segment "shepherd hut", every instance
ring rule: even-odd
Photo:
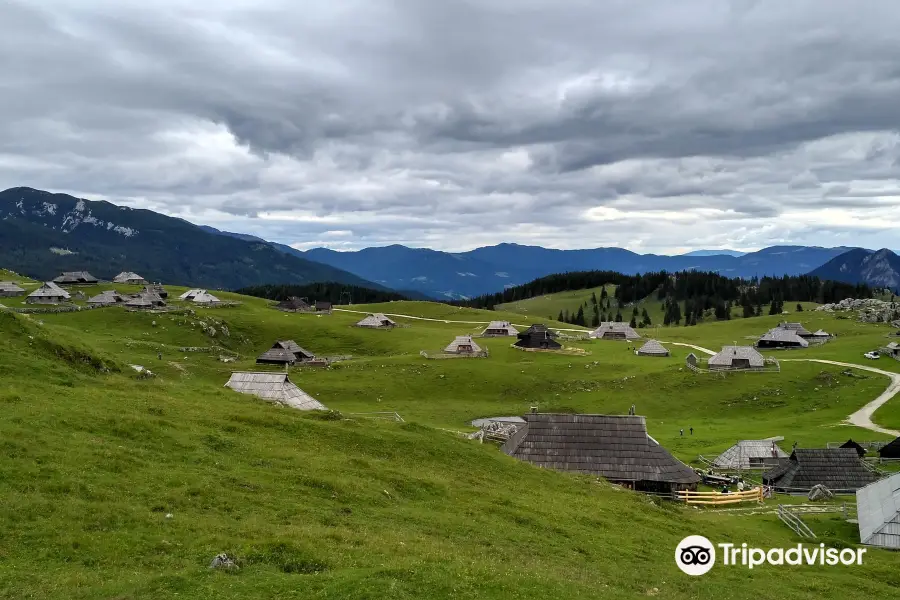
[[[149,282],[145,278],[133,272],[122,272],[113,278],[114,283],[134,285],[145,285]]]
[[[524,416],[525,423],[502,447],[503,453],[543,468],[600,476],[635,490],[658,493],[672,493],[684,489],[695,489],[700,479],[694,471],[673,456],[648,435],[644,416],[618,416],[583,414],[551,414],[533,413]]]
[[[269,349],[256,359],[256,364],[292,365],[296,363],[297,359],[295,355],[289,351],[283,348],[275,346]]]
[[[860,458],[864,457],[867,452],[865,448],[858,443],[852,440],[853,439],[848,439],[848,441],[841,445],[840,448],[850,448],[854,449],[857,453]]]
[[[186,301],[192,301],[197,295],[206,293],[206,290],[198,289],[190,289],[179,296],[179,300]]]
[[[857,509],[857,517],[861,543],[874,546],[896,550],[900,549],[900,474],[894,474],[889,477],[870,484],[856,491]]]
[[[322,313],[331,314],[333,310],[333,303],[326,301],[315,301],[315,311],[318,313]]]
[[[744,370],[759,369],[763,368],[765,364],[765,360],[763,356],[753,348],[749,346],[724,346],[720,352],[709,358],[707,363],[709,370]]]
[[[637,350],[637,355],[641,356],[645,356],[668,357],[670,354],[668,350],[659,342],[655,340],[649,340]]]
[[[291,353],[297,362],[304,362],[316,359],[315,355],[301,347],[294,340],[280,340],[275,342],[272,348],[281,348]]]
[[[713,462],[713,466],[720,469],[737,470],[773,468],[779,465],[783,459],[787,458],[788,454],[777,445],[777,441],[782,441],[784,437],[777,437],[760,440],[741,440],[720,455]]]
[[[805,348],[809,346],[809,342],[805,339],[799,336],[795,330],[778,328],[773,328],[759,338],[756,344],[757,348]]]
[[[451,344],[444,348],[443,352],[448,354],[469,355],[480,354],[482,350],[473,340],[471,336],[457,336]]]
[[[380,312],[368,315],[357,323],[356,324],[357,327],[369,328],[386,329],[395,327],[398,324]]]
[[[225,386],[241,393],[251,394],[273,403],[301,410],[328,410],[325,406],[295,385],[289,378],[287,373],[269,372],[234,372]]]
[[[814,334],[808,331],[801,323],[797,322],[780,322],[778,326],[779,329],[793,331],[799,336],[805,338],[812,337]]]
[[[511,325],[511,323],[507,321],[491,321],[482,333],[482,337],[510,337],[515,336],[519,333],[517,329]]]
[[[25,290],[12,282],[6,281],[0,281],[0,297],[12,297],[19,296],[24,294]]]
[[[813,487],[822,484],[834,493],[847,493],[854,492],[876,480],[877,476],[867,468],[854,448],[827,448],[825,449],[795,449],[788,459],[783,459],[779,465],[763,474],[763,483],[771,486],[780,491],[806,493]]]
[[[879,449],[879,457],[885,459],[900,459],[900,436]]]
[[[201,293],[194,295],[191,300],[194,304],[205,305],[209,306],[218,304],[222,303],[220,299],[202,289]]]
[[[53,282],[46,282],[27,296],[25,302],[29,304],[57,304],[69,300],[71,296],[68,292],[61,288]]]
[[[76,271],[74,272],[64,272],[53,280],[54,283],[62,285],[90,285],[97,284],[99,280],[86,271]]]
[[[108,306],[126,302],[126,298],[121,295],[115,290],[106,290],[96,295],[87,300],[86,303],[92,306]]]
[[[615,340],[628,341],[640,339],[641,336],[626,322],[602,322],[599,327],[589,334],[589,338],[608,340]]]
[[[296,297],[289,297],[289,298],[275,304],[274,308],[288,312],[308,312],[314,309],[303,299]]]
[[[542,324],[535,324],[517,335],[518,340],[513,346],[524,349],[549,350],[557,350],[562,348],[562,345],[553,338],[559,337]]]

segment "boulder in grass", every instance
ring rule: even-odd
[[[808,500],[813,501],[828,500],[833,498],[834,494],[825,486],[821,484],[818,484],[812,487],[808,495]]]
[[[210,565],[210,569],[234,570],[238,569],[237,564],[229,557],[224,552],[215,556]]]

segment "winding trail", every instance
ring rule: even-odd
[[[886,376],[890,379],[890,383],[883,393],[848,417],[845,423],[875,432],[900,437],[900,431],[893,430],[876,425],[872,420],[873,413],[900,392],[900,374],[864,365],[821,359],[781,359],[780,362],[813,362],[862,370]],[[401,314],[383,313],[387,316],[416,320],[446,323],[454,323],[478,325],[487,325],[488,321],[461,321],[410,316]],[[715,351],[693,344],[661,341],[660,343],[691,348],[708,355],[716,355]],[[367,311],[361,311],[335,308],[334,311],[362,314],[371,314]],[[552,328],[559,331],[567,331],[584,333],[590,330],[582,329],[562,329]],[[528,327],[529,325],[512,323],[517,327]]]

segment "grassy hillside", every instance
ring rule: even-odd
[[[685,461],[721,451],[740,438],[779,435],[808,447],[845,439],[885,439],[839,423],[885,388],[885,377],[847,377],[838,366],[785,362],[782,373],[700,377],[682,368],[687,349],[672,345],[672,359],[639,358],[618,342],[577,342],[585,357],[526,353],[509,348],[510,339],[482,340],[492,353],[489,359],[426,361],[417,353],[442,347],[456,335],[478,330],[478,325],[396,318],[410,327],[385,332],[352,328],[361,314],[340,311],[330,316],[280,313],[263,300],[223,293],[220,297],[242,301],[239,307],[168,314],[139,314],[112,308],[63,314],[15,315],[0,311],[0,443],[2,514],[0,596],[44,598],[513,598],[577,598],[655,596],[667,598],[805,598],[851,592],[888,597],[898,584],[895,555],[870,549],[864,568],[717,569],[697,580],[682,575],[672,562],[673,549],[683,536],[698,533],[770,547],[797,543],[791,532],[772,515],[738,516],[656,502],[591,479],[536,469],[453,433],[478,416],[522,413],[535,403],[543,410],[625,413],[633,402],[647,418],[651,435]],[[253,359],[277,338],[291,338],[319,355],[350,354],[356,358],[328,369],[294,368],[291,379],[345,418],[280,409],[222,387],[232,370],[257,369]],[[826,347],[788,354],[863,362],[859,352],[883,340],[889,329],[809,312],[800,320],[841,334]],[[767,330],[775,316],[661,330],[660,338],[712,347]],[[524,316],[413,302],[346,308],[458,321],[524,320]],[[829,543],[854,544],[854,526],[827,516],[809,523]],[[223,550],[238,557],[243,569],[233,574],[209,571],[209,560]],[[398,411],[407,423],[382,422],[346,415],[372,411]],[[157,376],[145,380],[129,364],[149,367]],[[875,416],[900,417],[891,402]],[[883,359],[876,366],[900,372],[900,363]],[[679,437],[678,428],[696,427],[694,436]]]

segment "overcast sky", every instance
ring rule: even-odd
[[[0,189],[22,185],[151,209],[229,230],[251,233],[303,249],[322,245],[341,250],[396,243],[456,251],[505,241],[561,248],[620,246],[640,252],[677,252],[700,248],[754,249],[782,243],[896,248],[900,219],[900,5],[896,1],[784,0],[215,0],[2,0],[0,9]]]

